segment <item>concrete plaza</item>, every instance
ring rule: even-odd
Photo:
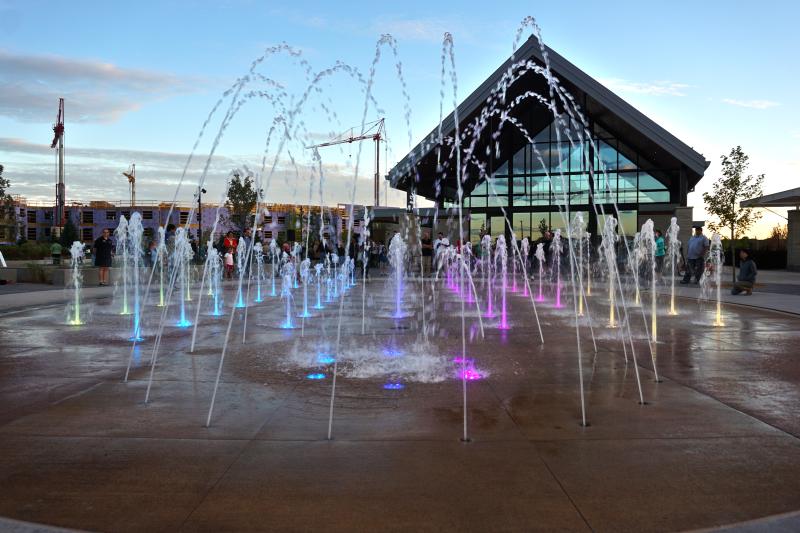
[[[499,330],[487,319],[482,340],[476,314],[466,307],[467,353],[485,378],[467,382],[469,442],[463,442],[462,382],[454,377],[429,383],[406,380],[401,390],[385,390],[386,376],[354,377],[345,364],[338,378],[332,441],[326,440],[331,388],[331,365],[318,368],[324,379],[307,380],[308,369],[286,364],[294,350],[313,350],[320,340],[337,337],[338,305],[331,305],[302,330],[280,330],[283,303],[273,298],[248,310],[247,340],[243,345],[241,311],[237,311],[211,427],[204,427],[228,319],[202,316],[195,353],[189,354],[191,330],[168,327],[161,342],[150,403],[144,404],[153,340],[151,322],[145,342],[134,351],[131,381],[121,382],[132,345],[128,342],[130,318],[112,312],[109,289],[90,289],[92,323],[79,327],[64,325],[63,304],[29,292],[3,296],[4,305],[32,298],[30,307],[5,305],[0,321],[0,517],[76,529],[114,531],[328,530],[343,531],[406,530],[528,531],[535,530],[668,531],[718,527],[800,510],[800,361],[797,357],[800,316],[725,304],[723,328],[713,328],[713,309],[687,297],[678,300],[680,316],[659,315],[659,342],[654,346],[661,382],[656,383],[639,309],[631,309],[637,369],[630,345],[623,351],[617,330],[606,329],[607,304],[598,289],[590,301],[597,351],[588,328],[581,329],[583,375],[589,427],[580,426],[578,357],[573,315],[548,301],[537,304],[545,341],[541,342],[528,298],[509,295],[511,330]],[[361,337],[361,287],[354,288],[345,299],[342,324],[343,344],[357,343],[376,350],[391,346],[408,358],[420,335],[418,319],[394,320],[380,312],[392,306],[381,279],[369,283],[367,336]],[[425,305],[435,306],[434,329],[424,350],[446,361],[460,354],[461,305],[451,290],[441,289]],[[775,522],[748,523],[740,528],[799,527],[792,514]],[[639,373],[645,405],[640,404],[635,370]]]

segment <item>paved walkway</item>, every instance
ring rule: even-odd
[[[460,442],[464,421],[462,381],[453,378],[460,367],[451,360],[461,344],[461,305],[453,292],[442,288],[427,309],[436,309],[428,344],[420,343],[421,322],[412,317],[395,321],[391,292],[378,280],[367,295],[367,335],[361,335],[361,288],[352,289],[345,300],[332,441],[326,440],[333,366],[320,360],[339,324],[338,304],[304,323],[304,330],[281,330],[285,302],[273,298],[249,309],[247,336],[243,339],[241,315],[236,315],[211,427],[204,427],[228,320],[202,315],[196,352],[189,353],[190,330],[169,326],[162,340],[149,404],[144,404],[157,308],[147,308],[142,349],[130,351],[130,317],[113,313],[105,298],[92,301],[92,326],[74,327],[60,323],[58,306],[31,308],[0,317],[0,515],[13,519],[100,531],[286,531],[309,530],[354,531],[531,531],[671,531],[721,526],[799,510],[800,502],[800,365],[794,356],[799,338],[797,317],[741,307],[726,308],[726,328],[710,328],[714,313],[701,309],[659,320],[659,342],[654,348],[663,382],[655,383],[648,345],[638,333],[633,340],[639,366],[626,362],[617,331],[596,326],[597,353],[584,329],[582,358],[588,427],[581,427],[576,340],[571,313],[553,307],[551,298],[538,306],[546,343],[542,344],[533,322],[529,298],[509,295],[511,330],[497,329],[497,320],[484,320],[485,338],[481,339],[477,317],[467,310],[468,355],[484,378],[467,383],[469,442]],[[598,318],[608,311],[600,294],[592,304]],[[133,368],[128,384],[120,381],[130,356]],[[420,378],[435,375],[444,368],[443,382]],[[403,389],[385,389],[386,382],[403,384]],[[639,404],[638,375],[646,405]],[[235,301],[230,287],[225,301]],[[25,298],[60,291],[40,291]]]

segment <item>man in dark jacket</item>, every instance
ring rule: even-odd
[[[112,265],[113,247],[113,243],[110,236],[110,230],[106,228],[102,230],[101,236],[94,242],[95,266],[99,268],[99,286],[107,286],[109,283],[109,269]]]
[[[747,295],[752,294],[752,290],[757,276],[757,268],[755,263],[750,256],[749,250],[745,249],[739,250],[740,265],[738,279],[734,284],[731,292],[733,295],[737,295],[743,292]]]

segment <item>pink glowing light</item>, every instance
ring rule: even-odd
[[[460,379],[468,381],[473,381],[482,379],[483,375],[478,371],[474,369],[467,369],[460,372],[459,375]]]

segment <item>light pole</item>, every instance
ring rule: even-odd
[[[198,237],[198,249],[202,249],[202,242],[203,244],[202,235],[202,201],[201,203],[202,194],[207,193],[206,189],[205,189],[198,185],[197,201],[197,205]]]

